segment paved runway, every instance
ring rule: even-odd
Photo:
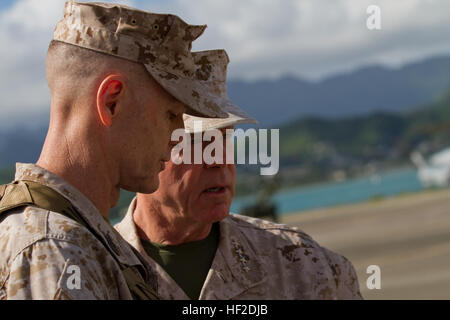
[[[347,257],[354,265],[358,275],[361,291],[365,299],[450,299],[450,189],[428,191],[359,204],[305,212],[297,214],[282,216],[282,222],[298,227],[307,233],[322,245]],[[381,289],[368,290],[366,283],[367,279],[370,275],[365,272],[369,265],[378,265],[381,270]]]

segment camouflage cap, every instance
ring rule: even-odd
[[[228,118],[230,111],[241,114],[246,114],[229,100],[226,91],[226,69],[229,62],[229,58],[224,50],[213,50],[197,52],[191,52],[192,42],[204,32],[206,25],[189,25],[177,16],[169,14],[157,14],[139,10],[122,5],[105,3],[85,3],[69,1],[65,4],[64,17],[56,26],[53,39],[59,41],[144,64],[151,76],[168,92],[188,107],[187,113],[197,116]]]
[[[227,118],[210,118],[200,117],[184,114],[183,116],[185,131],[189,133],[202,132],[213,129],[219,129],[233,126],[237,124],[246,124],[244,123],[253,124],[258,124],[258,121],[250,117],[243,112],[239,112],[239,110],[223,110],[227,112],[228,116]],[[198,123],[196,126],[196,121]]]

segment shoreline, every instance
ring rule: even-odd
[[[373,179],[369,176],[359,178],[345,181],[298,187],[293,189],[283,189],[283,191],[278,191],[271,197],[270,202],[277,205],[278,216],[295,214],[301,212],[350,204],[355,204],[384,199],[414,192],[420,192],[424,189],[417,177],[417,173],[415,170],[402,168],[380,174],[377,179]],[[257,196],[253,195],[242,198],[238,197],[234,197],[231,209],[232,212],[240,212],[243,208],[254,205],[257,200]]]
[[[330,212],[343,210],[347,209],[354,210],[355,207],[363,207],[381,202],[388,201],[395,201],[402,198],[407,197],[424,194],[430,194],[448,191],[450,191],[450,185],[449,187],[436,189],[425,189],[417,191],[412,191],[391,195],[393,196],[376,196],[367,200],[363,201],[344,204],[339,204],[331,206],[317,208],[298,211],[294,211],[282,213],[279,214],[280,220],[282,220],[288,217],[306,214],[311,214],[315,212],[330,211]],[[289,218],[287,218],[287,220],[292,220]]]

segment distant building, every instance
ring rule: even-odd
[[[425,187],[445,187],[450,185],[450,148],[447,148],[431,156],[428,161],[425,160],[421,153],[416,151],[411,154],[411,159],[418,169],[418,176],[420,180]]]

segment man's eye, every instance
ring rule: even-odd
[[[174,113],[170,111],[168,111],[170,121],[171,120],[175,120],[177,117],[178,116]]]

